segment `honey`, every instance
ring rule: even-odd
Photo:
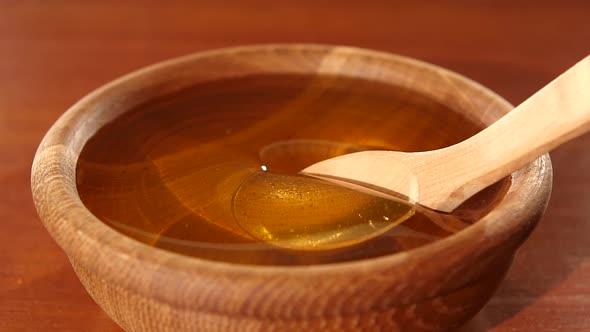
[[[378,82],[339,77],[291,75],[260,75],[199,84],[182,92],[159,99],[131,110],[100,129],[85,145],[77,164],[77,188],[82,201],[95,216],[118,231],[148,245],[199,258],[246,264],[277,265],[302,265],[332,263],[376,257],[411,249],[448,236],[464,228],[485,214],[502,195],[508,180],[504,180],[474,197],[452,215],[440,214],[386,195],[347,188],[296,173],[308,165],[341,154],[372,149],[407,151],[431,150],[455,143],[477,132],[480,128],[443,105],[414,92]],[[439,124],[440,114],[445,114],[445,124]]]

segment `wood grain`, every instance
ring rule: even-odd
[[[266,1],[238,2],[219,4],[213,1],[121,2],[115,1],[75,2],[5,1],[0,4],[0,134],[0,180],[3,190],[0,209],[4,229],[0,234],[0,331],[116,331],[120,330],[89,297],[79,283],[66,258],[44,229],[34,211],[29,189],[29,170],[33,154],[44,133],[63,111],[90,90],[130,70],[167,58],[214,47],[277,41],[303,41],[353,45],[385,50],[421,58],[458,71],[485,84],[516,105],[589,50],[590,24],[587,19],[589,9],[587,1],[552,2],[548,1],[498,1],[490,2],[452,1],[443,3],[420,1],[402,4],[380,1],[341,1],[337,6],[308,1],[280,5]],[[588,204],[590,177],[584,170],[590,169],[590,139],[587,135],[577,141],[569,143],[552,153],[555,175],[554,192],[545,219],[525,244],[505,281],[492,300],[463,331],[587,331],[590,327],[590,284],[590,247],[586,238],[590,228]]]

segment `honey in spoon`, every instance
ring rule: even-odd
[[[251,176],[241,185],[233,199],[233,207],[236,220],[249,234],[258,239],[282,247],[301,250],[325,250],[354,245],[379,235],[412,216],[415,212],[414,205],[393,197],[381,196],[349,188],[322,180],[300,175],[266,174],[262,173]]]

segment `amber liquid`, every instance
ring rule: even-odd
[[[346,153],[371,149],[410,151],[431,150],[455,143],[477,132],[480,128],[444,106],[412,92],[378,82],[328,77],[274,75],[242,78],[202,84],[131,110],[98,131],[85,145],[77,165],[77,185],[80,196],[87,208],[102,221],[124,234],[149,245],[200,258],[247,264],[280,265],[322,264],[370,258],[412,249],[448,236],[468,226],[487,212],[508,188],[508,180],[501,181],[470,200],[451,215],[442,214],[387,198],[340,187],[320,180],[297,175],[298,171],[315,162]],[[356,242],[345,237],[368,227],[382,232],[374,238]],[[280,239],[302,240],[319,250],[304,250],[282,245]],[[329,237],[348,240],[347,246],[322,249],[322,242]],[[390,229],[387,225],[404,221]]]

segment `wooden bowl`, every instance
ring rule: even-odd
[[[306,266],[260,266],[233,264],[193,258],[147,246],[108,227],[87,210],[77,194],[75,175],[78,157],[87,140],[102,126],[132,108],[148,101],[180,91],[197,83],[256,74],[296,74],[345,76],[378,81],[409,88],[449,107],[478,125],[488,125],[513,108],[507,101],[477,83],[444,69],[409,58],[354,48],[307,45],[266,45],[217,50],[183,57],[145,68],[112,82],[88,95],[68,110],[51,128],[40,145],[33,164],[32,189],[35,205],[46,228],[68,256],[77,275],[95,301],[126,331],[373,331],[442,331],[457,327],[474,315],[489,299],[509,268],[516,251],[542,216],[550,194],[552,173],[550,159],[545,155],[514,174],[509,188],[501,202],[488,214],[472,226],[445,239],[399,254],[343,263]],[[445,113],[434,117],[432,127],[445,125]],[[448,130],[461,131],[462,127],[456,125]]]

